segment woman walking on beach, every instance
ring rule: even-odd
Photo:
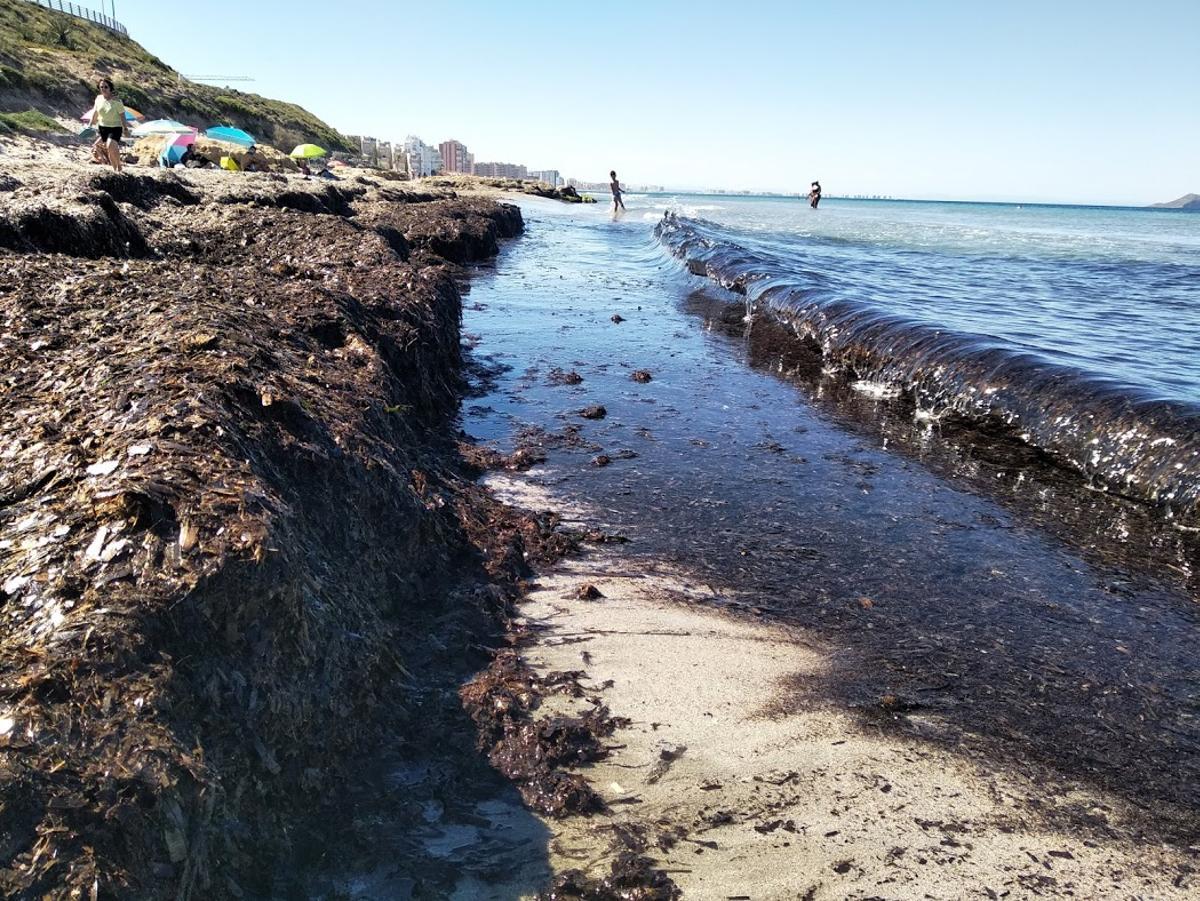
[[[613,198],[613,212],[614,218],[619,211],[625,211],[625,206],[622,199],[622,194],[621,187],[615,171],[610,171],[611,182],[610,186]]]
[[[98,84],[100,94],[96,97],[89,124],[97,126],[99,134],[93,147],[94,155],[100,161],[106,157],[116,172],[121,172],[122,162],[120,154],[120,141],[126,130],[125,109],[121,100],[114,96],[112,80],[103,77]]]

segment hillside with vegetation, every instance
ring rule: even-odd
[[[117,95],[128,105],[152,118],[170,118],[203,127],[226,123],[248,130],[264,143],[288,150],[297,143],[312,142],[332,150],[351,150],[346,138],[326,122],[297,105],[231,89],[190,82],[135,41],[85,20],[50,10],[24,0],[0,0],[0,132],[45,130],[53,127],[46,115],[74,120],[94,102],[96,78],[105,74],[114,80]]]

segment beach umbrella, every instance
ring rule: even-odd
[[[212,139],[236,144],[248,147],[255,145],[257,142],[255,138],[247,132],[241,129],[229,126],[221,126],[207,129],[205,135]]]
[[[290,155],[294,159],[312,159],[321,157],[326,155],[327,151],[316,145],[308,143],[296,146]]]
[[[196,142],[196,134],[179,134],[167,142],[159,160],[169,166],[179,162],[189,146]]]
[[[159,119],[139,124],[130,131],[134,137],[142,137],[150,135],[167,134],[194,134],[194,130],[190,127],[174,120]]]

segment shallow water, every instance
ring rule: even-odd
[[[1119,318],[1116,309],[1106,309],[1101,293],[1108,283],[1080,283],[1070,301],[1082,312],[1065,325],[1061,311],[1033,313],[1027,327],[1053,333],[1087,336],[1091,355],[1084,366],[1062,353],[940,322],[932,302],[920,315],[886,298],[863,296],[862,285],[837,284],[842,272],[877,272],[894,281],[897,296],[912,288],[914,273],[901,272],[890,262],[861,266],[862,247],[847,241],[837,242],[844,268],[832,257],[815,270],[797,270],[819,239],[780,255],[776,238],[765,251],[747,234],[734,241],[730,229],[668,213],[655,227],[656,237],[691,271],[745,296],[747,311],[787,328],[797,351],[804,349],[827,371],[839,371],[872,392],[903,397],[918,412],[930,418],[965,420],[978,427],[1004,431],[1106,491],[1139,499],[1155,507],[1161,517],[1200,528],[1200,404],[1151,384],[1123,380],[1102,367],[1128,341],[1129,323],[1106,324]],[[969,286],[973,257],[942,253],[935,268],[947,269],[965,308],[986,319],[995,318],[996,306]],[[1044,269],[1058,277],[1078,264],[1070,259],[1056,259],[1049,236],[1043,258],[1027,256],[1003,263],[1014,279]],[[1185,308],[1192,300],[1191,288],[1150,292],[1132,305],[1163,325],[1157,304],[1177,294]],[[1187,344],[1192,319],[1184,315],[1174,329],[1177,344]],[[1160,364],[1185,377],[1190,370],[1183,360],[1163,358]],[[917,290],[926,294],[937,273],[920,269]],[[982,280],[991,289],[998,275]]]
[[[529,231],[473,280],[464,325],[477,359],[492,366],[492,382],[464,410],[464,428],[508,449],[531,435],[549,449],[549,459],[529,474],[597,510],[603,526],[628,535],[631,560],[668,560],[719,598],[738,599],[837,648],[835,671],[820,685],[804,685],[805,697],[864,712],[884,693],[902,696],[918,714],[908,723],[914,734],[1008,766],[1037,767],[1048,779],[1099,785],[1148,808],[1147,833],[1194,836],[1200,791],[1200,680],[1194,663],[1200,616],[1190,584],[1194,556],[1184,537],[1149,518],[1142,506],[1094,492],[1007,440],[924,422],[833,379],[789,376],[788,354],[766,330],[741,336],[737,299],[687,274],[652,240],[651,223],[634,215],[614,224],[602,210],[524,203]],[[597,402],[608,409],[604,420],[584,420],[577,411]],[[564,385],[552,371],[577,371],[583,383]],[[650,370],[650,383],[632,381],[637,369]],[[612,464],[593,464],[602,452]]]

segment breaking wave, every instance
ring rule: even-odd
[[[948,329],[916,320],[849,297],[791,270],[763,254],[729,241],[717,225],[667,212],[654,230],[661,244],[691,271],[745,297],[748,312],[774,317],[802,342],[821,355],[825,368],[833,368],[880,398],[897,391],[912,401],[920,415],[937,418],[949,412],[986,425],[1002,425],[1006,431],[1084,476],[1097,487],[1158,505],[1167,516],[1189,521],[1200,519],[1200,404],[1167,399],[1147,389],[1084,371],[994,338]]]

